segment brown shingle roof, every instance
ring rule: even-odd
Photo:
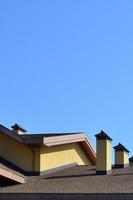
[[[111,175],[96,175],[95,165],[91,167],[87,166],[76,166],[68,169],[62,170],[58,172],[52,173],[50,175],[36,176],[26,177],[29,179],[23,184],[15,185],[3,187],[0,187],[0,193],[3,192],[27,193],[81,193],[133,193],[133,185],[132,187],[133,179],[133,165],[131,165],[127,168],[121,169],[113,169]]]

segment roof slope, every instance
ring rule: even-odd
[[[91,167],[87,166],[77,166],[57,172],[51,174],[46,176],[36,176],[28,177],[28,180],[23,184],[16,185],[4,187],[0,188],[0,193],[2,192],[6,192],[25,193],[26,192],[31,193],[133,193],[133,189],[132,185],[133,181],[133,165],[131,165],[127,168],[123,169],[115,169],[111,170],[113,171],[111,175],[96,175],[95,166]]]

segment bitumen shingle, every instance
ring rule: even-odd
[[[133,193],[133,164],[128,167],[123,169],[114,169],[112,170],[112,174],[108,175],[96,175],[96,167],[94,166],[76,166],[46,175],[38,176],[29,176],[27,177],[27,181],[23,184],[19,184],[2,187],[0,187],[0,193]]]

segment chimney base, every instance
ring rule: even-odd
[[[102,171],[96,171],[96,175],[108,175],[112,173],[112,170],[107,170],[109,171],[104,170]]]
[[[115,164],[114,167],[117,168],[126,168],[130,165],[128,164]]]

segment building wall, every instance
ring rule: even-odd
[[[39,172],[40,170],[40,147],[35,147],[31,148],[31,149],[33,153],[33,167],[32,171]]]
[[[75,143],[71,144],[67,144],[59,145],[51,147],[41,147],[40,170],[41,171],[43,171],[58,167],[72,163],[77,162],[78,165],[92,165],[90,161],[89,161],[87,156],[81,147],[78,143]]]
[[[16,141],[10,137],[0,132],[0,156],[4,158],[18,167],[26,171],[43,171],[54,168],[69,164],[76,162],[80,165],[92,165],[83,149],[81,147],[79,143],[67,144],[59,145],[51,147],[44,147],[46,146],[38,147],[29,147]]]
[[[32,163],[33,165],[33,154],[30,148],[27,146],[16,141],[10,137],[0,132],[0,156],[11,162],[22,169],[27,171],[31,171],[33,168]]]

